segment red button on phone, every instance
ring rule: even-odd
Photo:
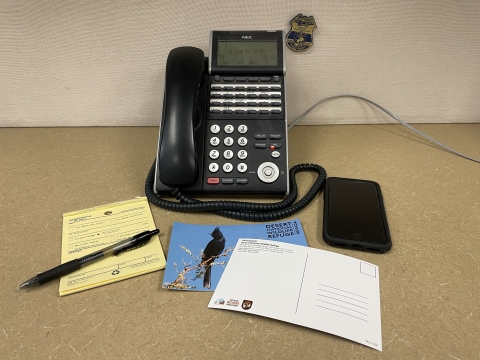
[[[219,184],[220,180],[219,178],[208,178],[207,181],[208,184]]]

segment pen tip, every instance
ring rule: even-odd
[[[38,278],[36,277],[34,277],[26,281],[21,284],[20,283],[19,289],[26,289],[34,287],[38,285],[39,285]]]
[[[154,229],[156,230],[151,231],[151,234],[152,236],[159,233],[161,231],[158,229]]]

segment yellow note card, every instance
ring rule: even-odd
[[[62,250],[61,259],[62,263],[90,254],[125,239],[147,230],[155,230],[155,226],[148,202],[144,196],[130,200],[67,213],[63,214]],[[124,252],[116,256],[111,256],[88,265],[60,279],[59,294],[62,296],[118,281],[165,268],[166,260],[158,235],[154,235],[147,244],[137,249]]]

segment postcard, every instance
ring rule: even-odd
[[[231,254],[239,238],[245,237],[274,240],[307,246],[306,239],[300,221],[297,219],[271,223],[236,225],[206,225],[188,224],[175,222],[173,225],[164,277],[163,287],[169,289],[203,291],[213,291],[217,284],[229,260]]]
[[[381,321],[379,282],[379,271],[378,266],[352,257],[312,248],[274,241],[253,239],[240,239],[237,244],[230,258],[229,263],[209,303],[208,308],[222,309],[255,314],[319,330],[351,340],[380,351],[382,350]]]

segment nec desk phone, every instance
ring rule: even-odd
[[[160,192],[178,187],[196,192],[286,194],[288,189],[287,142],[284,77],[285,71],[285,58],[282,31],[232,32],[212,31],[210,42],[210,54],[207,62],[201,49],[190,47],[174,48],[167,58],[163,115],[159,139],[155,186],[156,191]]]
[[[147,180],[145,190],[150,201],[160,207],[178,211],[240,211],[241,215],[223,214],[230,217],[255,221],[269,220],[288,216],[293,212],[280,210],[294,204],[297,194],[294,178],[296,171],[315,171],[319,173],[318,188],[311,198],[320,190],[326,177],[323,168],[307,164],[288,171],[288,147],[285,84],[286,63],[285,58],[284,36],[282,31],[211,31],[209,57],[205,58],[204,51],[194,47],[180,47],[172,50],[167,57],[162,119],[159,132],[158,153]],[[274,204],[260,204],[222,201],[204,203],[188,197],[185,193],[211,193],[288,195],[282,202]],[[156,195],[171,192],[181,203],[163,200]],[[245,212],[269,212],[268,217],[245,217]],[[271,211],[282,213],[272,217]],[[297,206],[305,207],[306,203]]]

